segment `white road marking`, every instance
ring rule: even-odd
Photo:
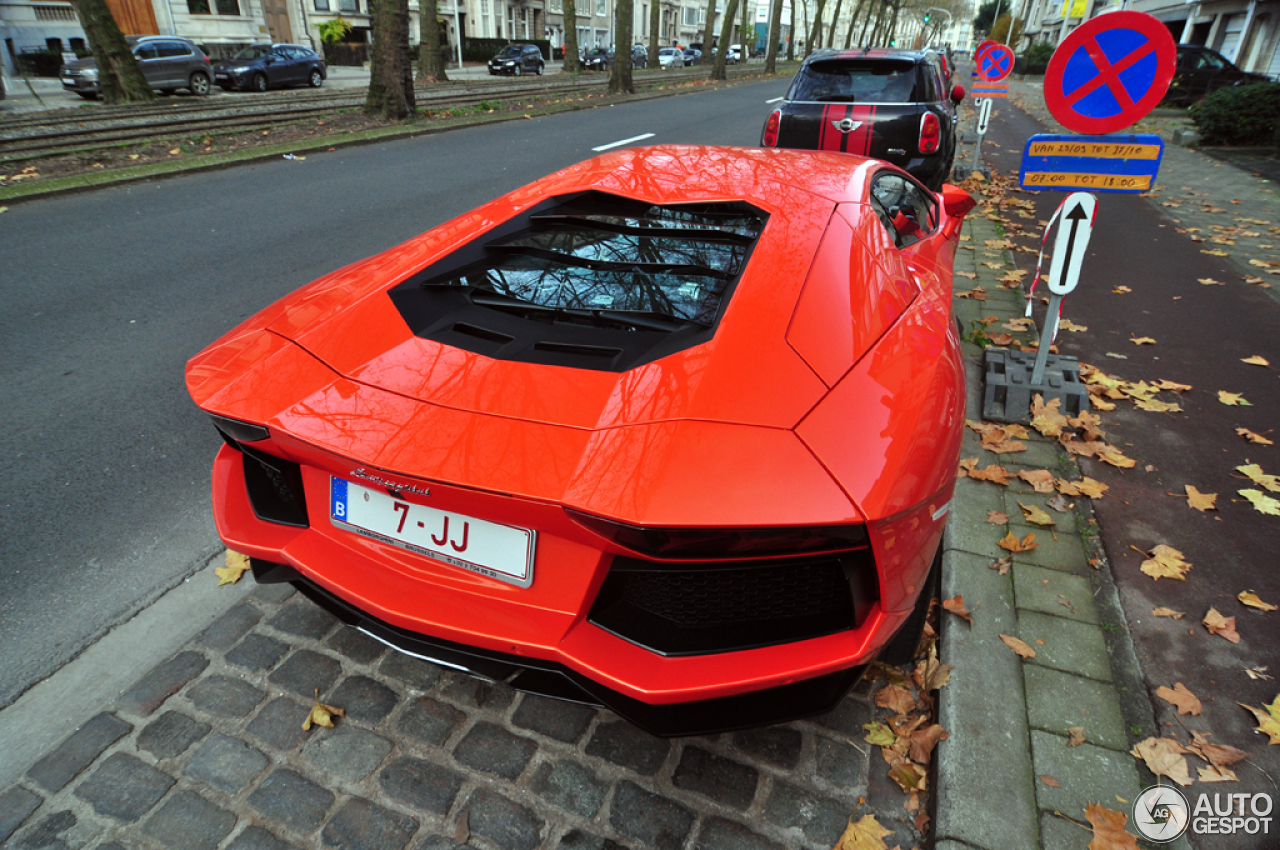
[[[775,103],[785,100],[784,96],[781,96],[767,101],[764,103],[769,104]]]
[[[602,152],[607,150],[647,139],[653,137],[655,133],[648,133],[625,139],[608,144],[592,148],[593,152]]]

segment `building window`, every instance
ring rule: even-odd
[[[683,22],[685,27],[694,27],[698,25],[699,19],[699,10],[693,7],[685,6],[683,9]]]
[[[359,4],[359,0],[339,0],[338,7],[340,12],[356,13],[357,15],[360,11]]]
[[[330,12],[330,7],[329,0],[314,0],[314,7],[316,12]]]
[[[217,14],[227,16],[240,16],[240,9],[238,4],[238,0],[216,0]]]
[[[210,4],[209,0],[187,0],[188,10],[190,14],[197,15],[206,15],[211,14]]]
[[[551,0],[551,11],[557,13],[563,13],[563,0]]]
[[[35,15],[37,21],[58,21],[75,22],[77,19],[73,7],[69,6],[39,5],[34,5]]]
[[[607,16],[607,9],[606,0],[596,0],[595,11],[596,16],[602,17]]]

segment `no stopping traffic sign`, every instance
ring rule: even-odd
[[[1138,121],[1160,102],[1167,90],[1176,68],[1176,46],[1168,29],[1152,16],[1140,12],[1122,11],[1103,15],[1085,22],[1068,36],[1051,57],[1044,81],[1045,101],[1051,112],[1064,126],[1081,133],[1099,134],[1117,131]]]
[[[1014,65],[1014,54],[1012,49],[1005,45],[996,43],[980,50],[976,60],[976,68],[979,78],[991,82],[996,82],[1002,80],[1010,74]]]

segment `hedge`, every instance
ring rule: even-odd
[[[1280,83],[1261,82],[1243,86],[1235,86],[1219,89],[1190,107],[1188,113],[1199,129],[1202,143],[1209,145],[1262,146],[1275,144],[1280,123]]]

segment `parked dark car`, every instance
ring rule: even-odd
[[[1201,100],[1208,94],[1221,88],[1269,81],[1269,77],[1244,71],[1236,66],[1216,51],[1206,47],[1190,45],[1179,45],[1177,49],[1177,68],[1165,100],[1172,104],[1186,106]]]
[[[214,67],[215,82],[224,90],[236,89],[263,92],[271,88],[305,85],[319,88],[328,75],[325,61],[310,48],[291,44],[255,44],[242,49],[231,59],[218,62]]]
[[[520,76],[526,73],[541,75],[545,67],[545,63],[539,48],[532,44],[513,44],[508,46],[488,61],[488,70],[490,75],[509,75]]]
[[[700,64],[702,56],[702,50],[690,47],[683,48],[684,62],[685,66],[690,66]]]
[[[585,54],[582,60],[582,66],[584,70],[595,71],[599,71],[608,70],[611,64],[613,56],[613,51],[598,47],[588,50]]]
[[[208,57],[189,39],[169,36],[127,36],[126,40],[130,45],[143,75],[151,87],[167,94],[183,88],[195,95],[206,95],[210,92],[213,74]],[[90,56],[63,64],[59,75],[64,90],[73,92],[87,99],[95,99],[99,93],[99,72],[94,58]]]
[[[899,166],[937,192],[952,168],[956,150],[956,107],[965,95],[962,87],[948,88],[939,56],[933,52],[878,49],[815,51],[800,67],[781,105],[768,117],[762,135],[762,146],[840,151],[878,158]]]

